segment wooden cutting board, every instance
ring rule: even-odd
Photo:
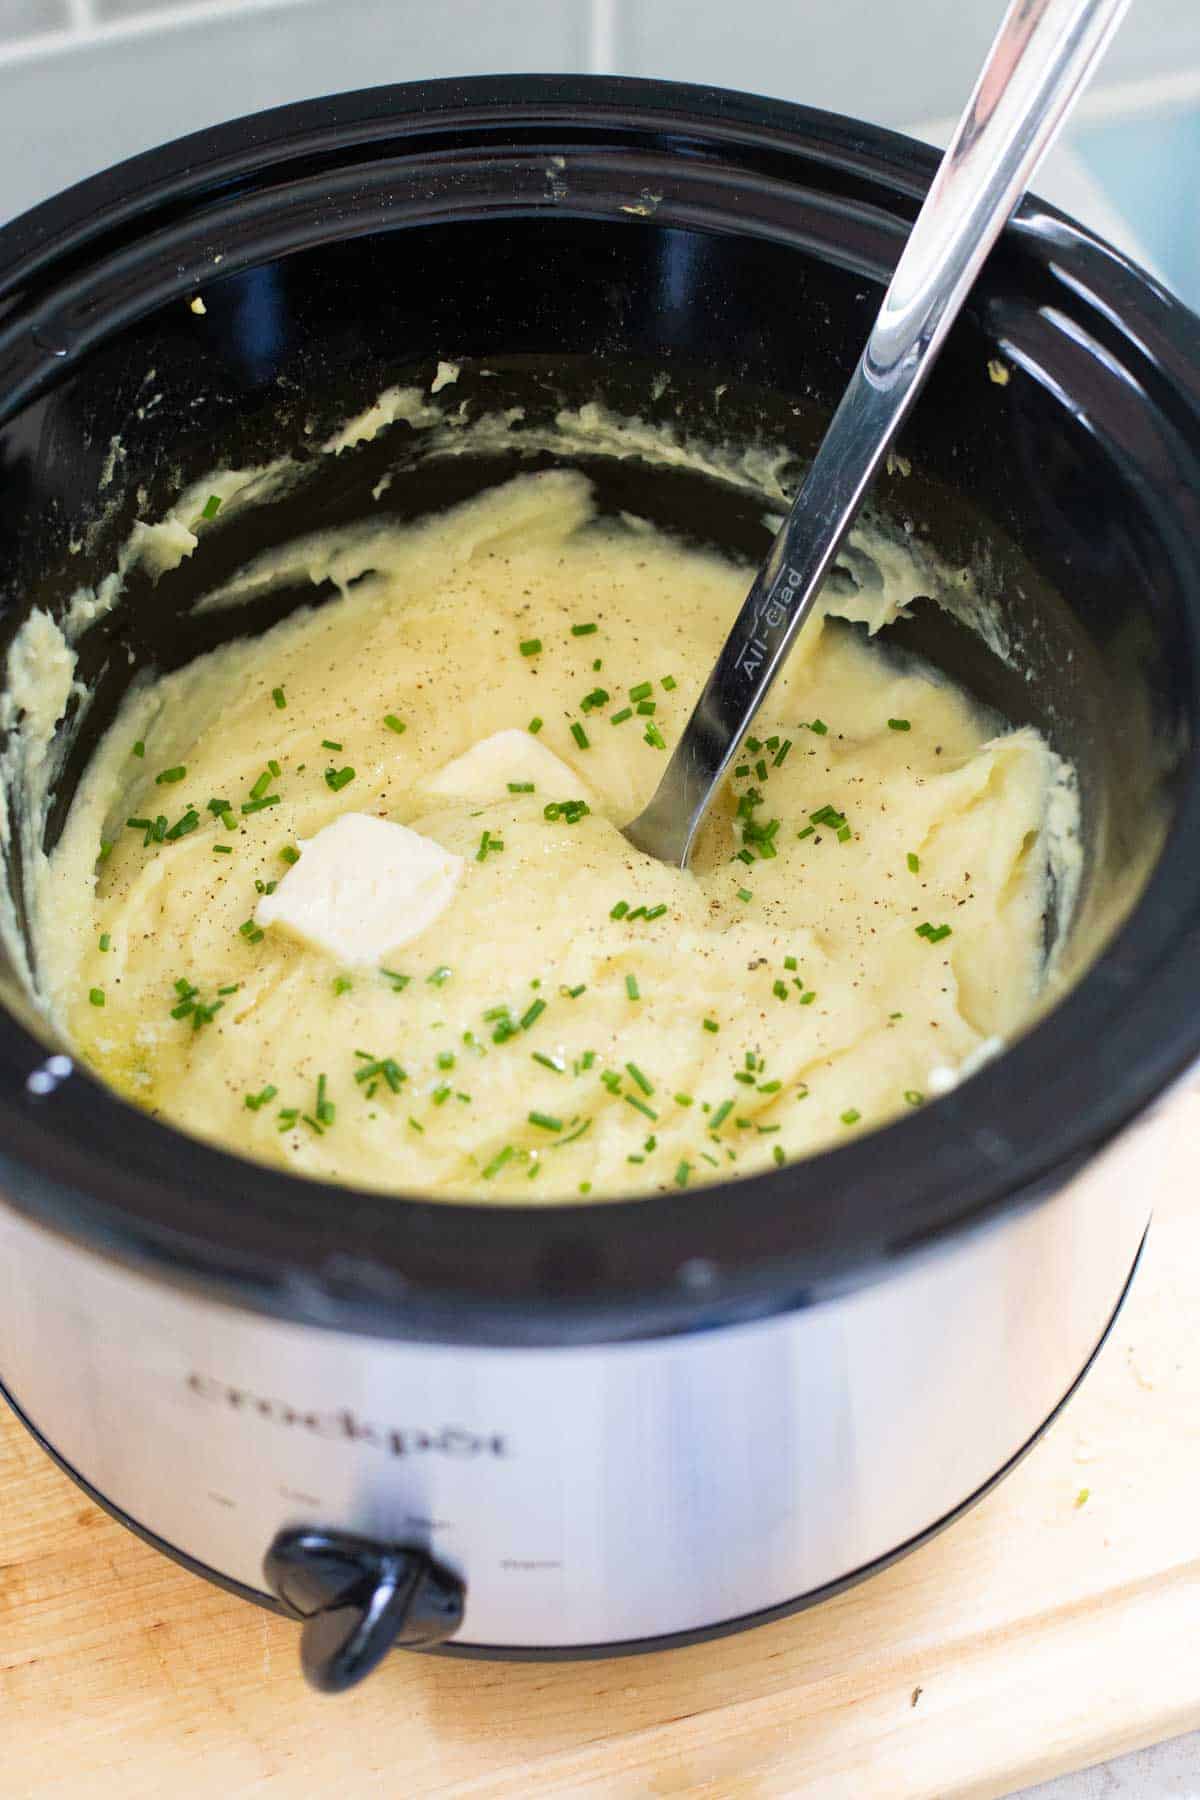
[[[165,1800],[220,1796],[530,1796],[812,1796],[824,1800],[921,1800],[991,1796],[1200,1725],[1200,1087],[1165,1109],[1149,1138],[1146,1180],[1158,1183],[1157,1219],[1133,1295],[1090,1380],[1051,1433],[1007,1482],[954,1528],[876,1579],[795,1619],[683,1651],[584,1664],[497,1664],[396,1655],[357,1692],[333,1701],[308,1693],[298,1673],[295,1628],[188,1575],[114,1524],[50,1464],[5,1411],[0,1426],[0,1795]]]

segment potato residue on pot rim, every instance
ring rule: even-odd
[[[567,469],[523,477],[415,526],[367,525],[269,551],[200,605],[225,608],[298,575],[336,581],[340,597],[132,692],[89,767],[49,864],[29,831],[42,1004],[79,1054],[128,1098],[195,1135],[311,1176],[400,1191],[525,1203],[675,1189],[779,1165],[926,1103],[1017,1031],[1039,1005],[1049,860],[1062,930],[1079,865],[1074,775],[1033,730],[999,731],[943,680],[895,663],[841,621],[815,620],[766,706],[688,874],[639,856],[617,830],[649,797],[747,583],[747,569],[666,538],[641,520],[597,518],[587,480]],[[393,819],[461,860],[464,874],[438,919],[387,959],[334,958],[258,907],[286,883],[304,844],[345,814]],[[823,611],[879,629],[924,586],[906,545],[860,530],[857,543],[875,581],[827,594]],[[283,462],[196,485],[158,526],[141,526],[127,557],[203,553],[205,490],[233,507],[289,477]],[[455,424],[416,391],[395,389],[324,446],[336,456],[401,417],[439,435],[439,454],[513,428],[513,416]],[[35,613],[9,655],[10,690],[25,663],[60,673],[41,710],[61,715],[73,657],[62,632]],[[5,774],[43,805],[55,773],[48,720],[26,715],[12,733]],[[584,409],[559,426],[645,455],[650,429]],[[438,772],[500,733],[508,743],[458,792],[439,791]],[[769,456],[703,452],[777,505]],[[503,763],[518,733],[550,753],[545,792]],[[120,599],[121,568],[106,591],[82,591],[71,611],[76,630]],[[659,458],[700,454],[656,438]]]

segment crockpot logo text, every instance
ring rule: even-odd
[[[428,1454],[438,1454],[457,1458],[502,1457],[508,1454],[506,1442],[502,1435],[482,1434],[451,1425],[435,1430],[419,1428],[394,1429],[362,1421],[349,1407],[328,1411],[306,1409],[193,1372],[187,1379],[187,1387],[200,1398],[251,1417],[303,1431],[314,1436],[368,1445],[397,1458]]]

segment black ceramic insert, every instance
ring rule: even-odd
[[[1200,691],[1200,324],[1111,251],[1048,209],[1028,201],[994,254],[900,443],[913,471],[880,482],[880,512],[1003,597],[1016,657],[1004,661],[935,606],[918,607],[891,641],[938,664],[1015,722],[1034,721],[1082,771],[1090,891],[1102,895],[1165,812],[1167,844],[1138,910],[1074,993],[1006,1055],[936,1106],[805,1163],[726,1188],[589,1208],[472,1208],[337,1192],[245,1163],[153,1123],[80,1074],[40,1101],[24,1085],[44,1051],[17,1016],[0,1015],[0,1176],[9,1200],[116,1254],[285,1315],[388,1333],[535,1343],[679,1330],[767,1312],[869,1275],[882,1259],[1050,1190],[1200,1053],[1200,811],[1195,743]],[[166,147],[85,184],[0,232],[0,649],[33,603],[60,614],[76,587],[106,574],[136,517],[155,517],[212,466],[300,456],[389,385],[428,382],[443,356],[465,365],[445,398],[479,412],[520,405],[530,423],[591,400],[707,439],[786,442],[800,466],[846,379],[935,158],[910,141],[803,108],[670,84],[531,77],[390,88],[289,108]],[[158,580],[134,574],[124,603],[82,640],[80,673],[94,696],[49,821],[54,840],[83,766],[136,669],[174,667],[232,632],[259,631],[314,592],[284,590],[234,613],[192,617],[192,601],[255,552],[304,530],[443,507],[539,458],[429,460],[404,424],[336,460],[309,452],[300,482],[277,500],[214,525],[201,556]],[[630,461],[585,458],[603,507],[636,510],[674,531],[755,558],[769,541],[761,503],[724,483]],[[399,461],[399,471],[378,503],[370,490]]]

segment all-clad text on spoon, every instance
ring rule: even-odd
[[[1130,0],[1013,0],[898,262],[865,349],[808,473],[749,593],[650,803],[624,830],[635,847],[666,862],[686,866],[711,800],[820,592],[820,588],[901,423],[912,404],[988,252],[1127,9]]]

